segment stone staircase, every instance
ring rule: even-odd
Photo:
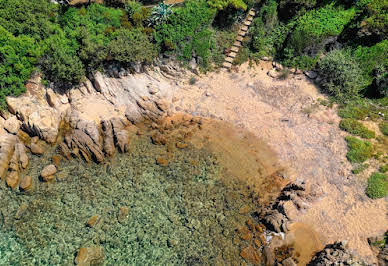
[[[238,34],[235,41],[230,49],[228,54],[223,64],[223,68],[228,69],[230,69],[234,60],[234,59],[238,53],[240,48],[242,47],[242,43],[244,36],[248,33],[249,27],[251,24],[255,15],[255,11],[252,7],[249,11],[247,16],[239,30]]]

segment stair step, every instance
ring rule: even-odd
[[[242,42],[244,38],[241,36],[237,36],[236,41]]]
[[[248,26],[243,26],[242,25],[241,30],[247,32],[248,30]]]
[[[234,46],[232,46],[230,50],[233,52],[237,53],[239,50],[239,48]]]
[[[255,12],[252,10],[250,10],[248,14],[251,16],[255,16]]]
[[[228,69],[231,68],[232,64],[228,62],[224,62],[223,65],[223,67]]]
[[[245,31],[240,30],[238,33],[238,35],[243,37],[244,36],[245,36],[247,32]]]
[[[241,41],[238,41],[238,40],[234,42],[233,45],[235,47],[241,47],[242,46]],[[242,36],[237,36],[240,37]]]
[[[225,58],[225,61],[231,63],[233,62],[234,58],[228,56],[228,57]]]
[[[247,19],[247,21],[253,21],[254,16],[253,18],[253,16],[248,16]]]
[[[246,26],[250,26],[252,22],[247,20],[245,21],[244,22],[245,27]]]
[[[230,52],[228,56],[229,57],[233,58],[234,59],[236,57],[237,53],[235,52]]]

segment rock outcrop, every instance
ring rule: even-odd
[[[349,265],[364,265],[366,264],[357,260],[352,253],[346,249],[346,242],[342,241],[343,242],[336,242],[332,244],[327,245],[323,250],[315,254],[315,255],[308,265],[309,266],[314,266]]]
[[[271,206],[261,210],[260,216],[264,224],[269,228],[276,232],[286,232],[290,229],[288,229],[289,222],[296,218],[299,212],[307,209],[310,207],[310,203],[316,200],[323,195],[322,191],[320,190],[319,186],[315,185],[308,185],[302,180],[298,180],[285,186],[275,202]]]

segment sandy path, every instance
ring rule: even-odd
[[[265,74],[272,66],[268,63],[262,61],[261,65],[251,68],[246,65],[241,66],[238,73],[219,72],[201,76],[194,85],[185,85],[175,92],[175,101],[173,107],[178,112],[186,112],[196,115],[215,117],[231,122],[250,131],[268,143],[278,154],[283,164],[289,165],[295,174],[294,178],[301,178],[320,185],[326,194],[321,200],[317,202],[306,212],[297,215],[293,220],[308,224],[316,230],[324,244],[338,240],[348,240],[350,249],[355,251],[370,262],[374,262],[373,254],[367,242],[367,236],[380,235],[388,228],[388,221],[386,217],[387,206],[385,199],[373,200],[366,197],[364,191],[366,180],[359,180],[350,174],[351,166],[346,160],[346,144],[343,137],[344,133],[337,128],[339,120],[335,110],[316,104],[318,98],[325,98],[318,91],[316,87],[302,75],[289,77],[286,81],[274,80]]]

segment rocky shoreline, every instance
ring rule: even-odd
[[[178,114],[172,109],[173,103],[177,101],[173,92],[181,86],[179,78],[191,76],[188,72],[167,64],[139,74],[129,74],[125,71],[115,70],[108,75],[97,72],[91,80],[87,79],[80,86],[63,93],[44,87],[38,75],[27,84],[27,93],[17,98],[7,97],[9,113],[2,112],[0,120],[0,174],[10,189],[25,192],[33,189],[33,182],[30,176],[19,177],[29,164],[28,150],[32,155],[41,156],[45,151],[45,146],[57,146],[64,159],[82,158],[86,162],[102,163],[115,154],[117,149],[120,153],[128,152],[132,137],[143,133],[139,124],[146,120],[149,127],[157,131],[151,138],[154,144],[167,144],[162,133],[183,126],[193,126],[201,128],[203,118],[182,113]],[[310,208],[314,201],[318,200],[324,193],[320,188],[301,179],[287,181],[289,182],[269,205],[263,206],[255,212],[258,220],[265,225],[267,230],[281,235],[288,232],[292,219],[298,212]],[[327,247],[312,260],[311,265],[355,265],[356,261],[345,249],[342,242]],[[279,249],[285,244],[281,240],[280,243],[269,245],[263,250],[263,257],[266,265],[296,265],[295,252],[279,258]],[[97,247],[95,252],[82,247],[76,259],[76,264],[85,265],[97,257],[98,262],[103,256],[103,252]],[[256,265],[262,263],[254,246],[250,245],[241,250],[240,255],[249,263]],[[41,173],[42,182],[50,182],[54,180],[57,169],[53,158],[53,164],[46,166]],[[248,224],[247,229],[241,229],[243,238],[262,230]],[[167,164],[162,158],[156,162],[161,165]],[[176,147],[183,148],[184,142]]]

